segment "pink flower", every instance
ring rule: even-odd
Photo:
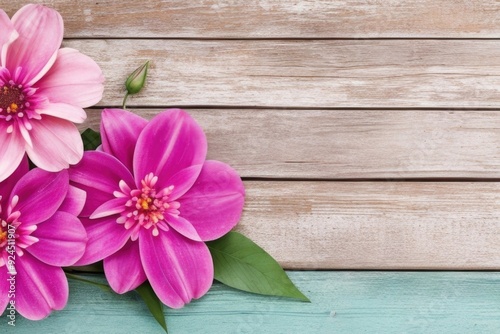
[[[68,298],[68,285],[64,272],[60,267],[74,264],[83,255],[87,239],[85,229],[77,217],[85,203],[85,193],[77,188],[70,186],[67,170],[56,173],[47,172],[37,168],[28,172],[28,163],[25,157],[13,174],[0,184],[0,313],[4,311],[7,305],[13,303],[17,312],[30,320],[38,320],[48,316],[51,310],[60,310],[66,305]]]
[[[83,154],[83,145],[77,129],[73,122],[80,123],[85,120],[86,114],[83,108],[93,105],[101,99],[103,91],[103,77],[100,68],[93,60],[73,49],[67,48],[59,49],[63,36],[63,21],[58,12],[40,5],[25,5],[10,20],[4,11],[0,9],[0,141],[0,182],[5,179],[16,169],[26,151],[32,161],[41,168],[48,171],[58,171],[78,162]]]
[[[213,278],[213,263],[208,249],[203,241],[216,239],[227,233],[240,220],[244,199],[244,186],[238,174],[226,164],[216,161],[205,161],[207,150],[206,138],[200,126],[184,111],[177,109],[164,111],[148,122],[132,113],[116,109],[103,111],[101,129],[103,151],[86,152],[81,162],[70,169],[70,179],[73,184],[87,192],[87,201],[81,215],[89,238],[86,251],[77,264],[89,264],[104,258],[104,270],[111,287],[119,294],[135,289],[147,279],[162,302],[171,307],[178,308],[205,294],[211,286]]]

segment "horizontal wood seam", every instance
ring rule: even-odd
[[[314,182],[318,181],[325,182],[375,182],[400,183],[422,183],[427,182],[440,183],[463,182],[488,182],[493,183],[497,182],[500,183],[500,178],[491,178],[457,177],[453,177],[411,178],[292,178],[286,178],[246,177],[242,177],[243,181],[268,182],[285,182],[289,181],[298,182]]]
[[[221,38],[213,37],[111,37],[107,36],[101,37],[94,37],[83,36],[79,37],[69,37],[63,38],[68,41],[73,40],[165,40],[200,41],[335,41],[339,40],[343,41],[370,40],[378,41],[391,40],[430,40],[449,41],[458,40],[465,41],[469,40],[471,41],[478,40],[482,41],[487,40],[500,40],[500,37],[467,37],[463,38],[455,37],[313,37],[251,37],[219,37]]]
[[[244,105],[240,106],[236,105],[147,105],[133,105],[133,95],[127,103],[128,109],[139,109],[143,110],[154,109],[167,109],[171,108],[192,109],[208,109],[237,110],[278,110],[317,111],[400,111],[479,111],[500,111],[500,108],[492,108],[484,107],[478,108],[456,107],[451,108],[437,107],[365,107],[308,107],[286,106],[272,106]],[[121,105],[108,105],[104,106],[96,106],[85,108],[89,110],[101,110],[105,108],[121,108]]]

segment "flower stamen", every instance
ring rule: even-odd
[[[0,219],[0,249],[3,249],[7,243],[8,238],[7,229],[7,222],[3,221],[5,220]]]
[[[9,114],[12,113],[16,113],[23,110],[25,106],[23,102],[24,100],[24,94],[19,86],[11,85],[4,85],[1,90],[0,99],[0,109],[5,111]]]
[[[117,198],[129,197],[125,204],[125,209],[117,220],[117,223],[123,224],[126,229],[133,229],[131,239],[136,241],[140,228],[151,229],[153,236],[159,236],[159,230],[168,231],[169,227],[165,219],[167,214],[178,216],[180,204],[178,202],[169,200],[169,195],[173,192],[174,186],[170,186],[159,191],[155,187],[159,178],[152,173],[148,173],[141,182],[141,188],[132,190],[126,184],[122,179],[119,184],[120,191],[115,191],[113,195]]]
[[[0,208],[0,213],[3,217],[0,217],[0,267],[6,265],[6,259],[15,252],[18,256],[22,256],[24,253],[23,249],[25,249],[30,246],[39,241],[40,240],[31,234],[37,229],[37,225],[24,225],[19,219],[21,216],[21,212],[15,209],[20,198],[16,194],[12,199],[7,208],[6,212],[2,212]],[[1,209],[2,196],[0,196],[0,207]]]
[[[7,133],[12,133],[16,129],[18,129],[26,134],[32,129],[31,119],[41,119],[40,115],[35,108],[43,106],[47,100],[35,94],[37,89],[32,87],[16,84],[15,80],[9,79],[11,75],[9,71],[5,68],[0,67],[0,119],[10,124],[7,127]]]

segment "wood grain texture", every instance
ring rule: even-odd
[[[216,283],[206,296],[179,310],[166,309],[165,314],[170,333],[249,333],[269,333],[273,334],[304,333],[330,334],[335,333],[468,333],[472,334],[495,333],[500,326],[499,310],[500,278],[499,273],[453,272],[288,272],[291,278],[311,299],[312,303],[306,303],[254,295],[237,291]],[[41,333],[84,334],[104,333],[111,334],[134,333],[164,334],[135,293],[115,295],[86,284],[70,280],[70,299],[66,308],[39,322],[30,322],[18,317],[17,326],[11,332],[16,334]],[[0,332],[6,328],[6,321],[0,321]]]
[[[237,229],[263,247],[285,267],[291,269],[449,269],[457,270],[500,269],[500,239],[498,214],[500,210],[500,182],[462,182],[457,183],[409,182],[283,182],[246,182],[247,197],[242,220]]]
[[[10,15],[27,2],[44,3],[60,11],[65,21],[65,46],[76,48],[94,58],[101,66],[107,79],[104,97],[98,107],[120,106],[123,96],[123,83],[128,73],[147,60],[152,60],[148,88],[128,103],[148,119],[165,106],[191,107],[190,111],[206,130],[210,146],[209,157],[231,163],[244,177],[302,179],[294,181],[246,180],[247,199],[241,223],[235,228],[258,243],[288,269],[500,270],[500,182],[465,182],[464,178],[500,179],[500,2],[496,0],[295,0],[215,0],[187,1],[77,0],[0,1],[0,7]],[[492,272],[308,272],[289,272],[292,279],[313,302],[309,304],[246,294],[216,284],[205,297],[180,310],[166,310],[170,333],[496,333],[500,327],[500,274]],[[118,296],[72,280],[69,306],[38,323],[19,318],[14,331],[2,315],[0,332],[31,333],[163,333],[134,292]],[[457,178],[460,182],[365,182],[365,178]],[[85,126],[97,127],[98,111],[93,109]],[[348,178],[358,182],[327,181]]]
[[[433,178],[437,177],[500,178],[500,113],[496,111],[474,111],[404,110],[330,110],[188,109],[189,113],[200,123],[207,135],[209,146],[208,158],[223,161],[230,164],[244,177],[333,179],[350,178]],[[99,131],[100,110],[87,110],[88,121],[80,126],[81,131],[89,127]],[[147,119],[154,117],[162,109],[135,109],[131,111]]]
[[[151,60],[151,69],[147,89],[129,102],[129,106],[239,106],[341,108],[500,108],[500,48],[497,40],[374,40],[266,41],[197,41],[175,40],[71,40],[63,44],[85,52],[100,64],[107,80],[103,99],[100,105],[121,105],[123,97],[123,83],[130,72],[147,60]]]
[[[44,3],[60,11],[64,18],[66,29],[66,37],[148,37],[225,38],[356,38],[382,37],[387,38],[418,37],[488,38],[500,36],[499,14],[500,2],[493,0],[474,1],[468,0],[348,0],[344,1],[320,0],[256,0],[246,1],[226,0],[178,1],[174,0],[154,1],[112,0],[82,0],[69,2],[65,0],[23,0],[3,2],[1,7],[11,15],[23,4],[33,2]]]

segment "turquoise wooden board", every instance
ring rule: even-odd
[[[260,296],[237,291],[216,283],[206,296],[179,310],[166,309],[169,333],[379,333],[500,333],[500,272],[428,272],[312,271],[306,272],[289,272],[290,277],[304,293],[310,297],[312,304],[277,298]],[[149,314],[146,307],[135,293],[115,295],[88,284],[70,280],[71,293],[68,305],[63,311],[54,313],[43,321],[33,322],[18,317],[15,329],[9,328],[4,314],[0,323],[0,333],[162,333],[161,329]]]

